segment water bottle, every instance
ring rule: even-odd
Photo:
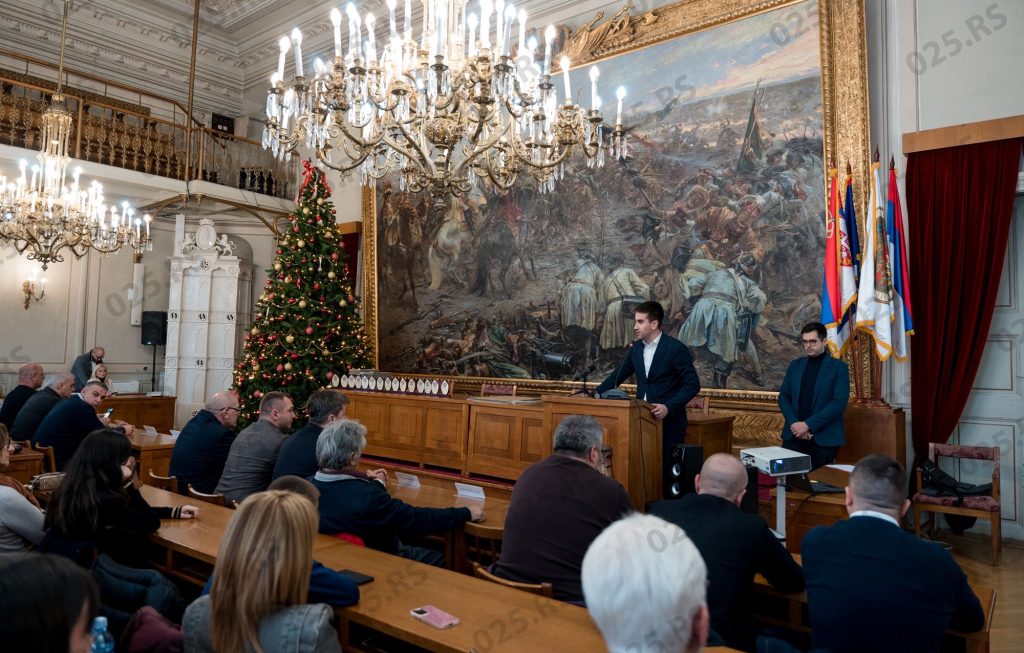
[[[99,616],[94,619],[92,627],[92,640],[91,653],[113,653],[115,649],[114,638],[109,632],[107,618],[103,616]]]

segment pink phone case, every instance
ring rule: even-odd
[[[431,605],[426,605],[409,611],[412,617],[439,629],[444,629],[452,627],[460,623],[460,619]]]

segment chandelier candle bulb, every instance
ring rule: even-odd
[[[302,33],[298,28],[294,28],[291,34],[291,38],[295,51],[295,65],[296,77],[303,77],[303,68],[301,47],[302,37]]]
[[[365,20],[365,26],[367,34],[367,51],[366,53],[367,65],[369,65],[376,61],[376,50],[374,29],[375,25],[375,17],[373,13],[367,13]]]
[[[572,97],[570,83],[570,59],[566,56],[562,56],[560,59],[560,66],[562,69],[564,85],[565,99],[565,104],[570,104],[572,101]]]
[[[621,126],[622,122],[622,110],[623,100],[626,96],[626,92],[625,88],[620,86],[616,91],[617,103],[617,108],[616,127]]]
[[[552,45],[556,35],[556,31],[554,25],[549,25],[545,30],[544,34],[545,42],[544,62],[543,71],[543,75],[550,75],[551,69],[551,61]]]
[[[334,45],[334,55],[336,59],[342,56],[341,31],[342,18],[341,13],[336,7],[330,11],[330,16],[333,27]],[[394,0],[391,0],[391,4],[393,5]]]
[[[518,33],[518,48],[517,57],[523,57],[525,53],[525,37],[526,29],[527,11],[521,8],[518,12],[518,24],[519,28]],[[532,52],[531,54],[531,60],[532,58]]]
[[[279,42],[279,51],[280,49],[277,73],[278,79],[283,79],[287,53],[291,46],[291,42],[287,36],[282,36]]]
[[[394,40],[397,36],[396,10],[397,2],[396,0],[387,0],[386,4],[389,11],[389,36],[391,40]]]
[[[481,0],[480,5],[480,46],[482,50],[490,50],[490,16],[494,7],[490,0]]]
[[[503,26],[505,4],[505,0],[496,0],[495,5],[495,20],[496,38],[495,43],[496,51],[495,55],[502,55],[502,50],[501,49],[503,42]]]
[[[597,92],[597,84],[599,77],[599,70],[597,66],[592,66],[590,70],[589,75],[591,82],[591,103],[592,111],[597,111],[599,108],[599,100]]]
[[[471,57],[475,56],[477,51],[476,30],[478,23],[478,16],[474,13],[470,13],[467,18],[467,24],[469,28],[468,51],[468,56]]]
[[[505,20],[503,30],[504,38],[502,42],[502,47],[501,54],[504,55],[511,56],[510,40],[512,29],[512,24],[516,17],[516,11],[514,5],[510,3],[505,10]]]

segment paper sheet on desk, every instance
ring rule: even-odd
[[[414,475],[396,471],[395,474],[397,485],[412,488],[420,488],[420,483],[418,477]]]
[[[844,471],[850,473],[854,470],[854,465],[846,464],[830,464],[825,466],[829,468],[835,469],[840,471]]]

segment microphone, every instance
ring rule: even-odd
[[[626,355],[622,360],[616,370],[613,378],[616,386],[599,395],[598,398],[605,399],[629,399],[628,393],[618,388],[618,386],[622,381],[619,377],[622,371],[623,366],[631,354],[632,354],[633,346],[631,346]]]
[[[573,380],[576,381],[585,380],[596,368],[596,364],[592,362],[579,372],[575,375]]]

